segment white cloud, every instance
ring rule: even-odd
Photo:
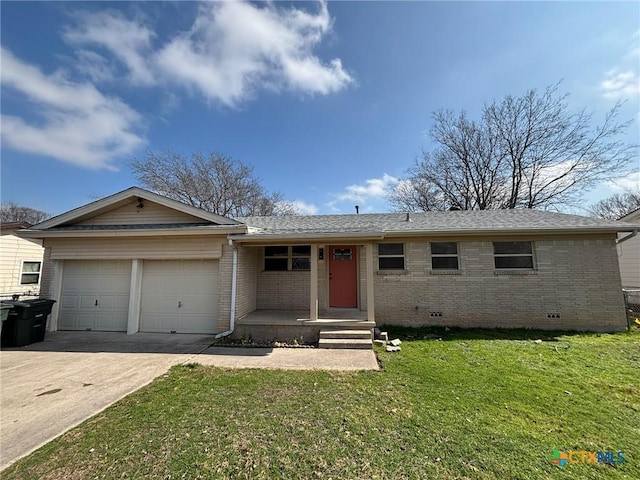
[[[21,118],[11,115],[2,114],[2,142],[15,150],[53,157],[65,162],[89,168],[113,168],[112,159],[131,153],[144,142],[135,129],[142,119],[137,113],[119,99],[105,96],[89,83],[79,83],[68,80],[60,71],[47,76],[37,68],[22,61],[5,48],[0,47],[0,61],[2,65],[1,82],[3,88],[11,88],[23,96],[42,115],[39,122],[28,123]]]
[[[331,195],[333,199],[325,204],[325,205],[331,213],[341,213],[345,211],[348,213],[355,213],[354,206],[358,204],[360,213],[369,213],[378,211],[382,211],[388,208],[387,202],[387,198],[389,194],[400,181],[398,178],[384,173],[382,177],[364,180],[364,184],[353,184],[346,187],[343,192]],[[338,205],[349,201],[347,205]]]
[[[324,63],[313,51],[331,30],[332,22],[326,3],[322,2],[314,13],[291,7],[282,7],[274,2],[258,5],[246,2],[204,2],[199,7],[193,23],[187,31],[171,33],[159,39],[155,27],[148,19],[130,19],[117,10],[77,13],[74,17],[77,24],[64,30],[62,36],[75,50],[75,77],[61,69],[49,74],[37,67],[19,59],[6,49],[2,49],[2,77],[3,95],[16,94],[27,99],[34,117],[3,113],[1,135],[5,146],[21,151],[52,157],[71,164],[92,168],[113,168],[114,159],[131,153],[144,142],[137,131],[143,117],[119,98],[102,93],[95,85],[153,87],[162,89],[163,101],[159,103],[161,116],[180,105],[181,90],[198,93],[213,103],[235,107],[263,90],[301,92],[307,94],[330,94],[346,87],[354,81],[337,58]]]
[[[129,78],[134,84],[149,85],[154,84],[156,80],[149,62],[149,55],[154,34],[149,28],[133,20],[128,20],[119,11],[104,11],[95,13],[78,13],[76,17],[79,25],[78,29],[66,28],[63,34],[63,38],[72,45],[101,46],[125,64],[129,71]],[[93,67],[96,58],[87,58],[86,50],[82,50],[80,58],[82,68]]]
[[[640,191],[640,170],[614,180],[606,182],[607,186],[616,193],[620,193],[628,190],[635,191]]]
[[[385,198],[393,187],[398,183],[399,179],[387,174],[385,172],[381,178],[377,178],[367,179],[364,185],[360,185],[356,184],[347,186],[343,193],[336,195],[336,200],[341,201],[350,201],[365,202],[368,200],[375,198]]]
[[[605,80],[601,82],[601,89],[604,91],[603,96],[608,99],[623,99],[635,96],[640,95],[640,77],[635,73],[631,71],[620,72],[614,70],[607,73]]]
[[[324,63],[313,53],[314,49],[331,30],[332,23],[326,4],[322,1],[317,12],[311,13],[294,8],[281,8],[274,3],[257,5],[246,2],[205,2],[200,7],[190,30],[172,35],[164,44],[154,48],[153,41],[155,37],[151,28],[137,21],[124,18],[121,13],[110,11],[78,15],[79,28],[65,30],[64,38],[70,43],[79,47],[96,46],[106,49],[124,64],[132,81],[140,85],[162,85],[175,84],[199,93],[212,102],[234,107],[255,95],[260,89],[279,90],[287,89],[308,94],[328,94],[339,91],[354,81],[338,58]]]
[[[314,215],[318,214],[319,210],[317,206],[313,204],[305,202],[301,200],[295,200],[287,203],[291,206],[301,215]]]

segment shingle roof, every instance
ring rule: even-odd
[[[408,222],[406,213],[331,215],[301,216],[247,217],[236,219],[257,230],[251,232],[248,236],[335,234],[374,234],[457,233],[461,234],[487,232],[501,233],[539,231],[626,231],[635,227],[626,223],[552,212],[532,210],[486,210],[484,211],[458,211],[410,213]]]
[[[142,230],[165,229],[175,229],[197,227],[210,227],[214,228],[218,226],[210,223],[173,223],[171,224],[141,224],[105,225],[74,225],[54,227],[47,230],[50,231],[96,231],[119,230]]]

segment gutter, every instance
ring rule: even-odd
[[[333,232],[329,233],[299,233],[277,234],[231,234],[227,237],[230,241],[234,240],[245,245],[250,243],[271,245],[275,242],[285,242],[288,244],[304,244],[310,242],[325,242],[333,240],[345,242],[346,241],[352,241],[356,242],[380,240],[385,239],[385,234],[381,232],[360,233]]]
[[[638,229],[634,230],[628,235],[620,239],[618,239],[616,240],[616,244],[620,244],[632,238],[636,237],[638,233]]]
[[[232,248],[233,253],[232,268],[231,302],[230,321],[230,325],[229,330],[215,335],[215,339],[219,339],[230,335],[233,333],[235,326],[236,304],[237,288],[237,284],[238,256],[237,247],[234,245],[233,240],[229,239],[229,244]]]

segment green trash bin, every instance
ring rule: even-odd
[[[3,302],[3,304],[12,307],[9,311],[7,321],[4,322],[1,337],[1,343],[3,347],[18,347],[27,345],[44,340],[46,329],[46,320],[51,311],[55,301],[46,299],[34,299],[36,300],[14,301]]]

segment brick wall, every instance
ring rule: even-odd
[[[376,318],[378,324],[395,324],[411,326],[431,325],[592,330],[608,331],[623,330],[626,324],[619,273],[616,248],[613,236],[567,238],[551,237],[508,239],[503,240],[533,240],[536,270],[531,272],[495,272],[492,239],[470,240],[459,239],[460,270],[456,272],[432,272],[428,241],[405,241],[405,272],[394,272],[387,274],[377,271],[374,279]],[[561,318],[547,318],[548,313],[559,314]],[[433,317],[430,312],[442,312],[442,316]],[[435,241],[456,241],[453,239],[439,239]]]
[[[237,272],[238,276],[236,290],[236,319],[241,318],[256,309],[257,265],[257,249],[237,246],[238,255]],[[218,299],[218,315],[217,332],[228,331],[230,325],[233,258],[233,248],[225,244],[219,264]]]
[[[257,294],[257,309],[285,310],[309,310],[310,306],[310,271],[283,272],[261,271],[258,273]]]
[[[40,298],[53,299],[53,280],[55,268],[55,264],[51,259],[51,247],[46,247],[44,251],[42,269],[41,277],[40,282]]]
[[[256,309],[256,295],[258,268],[257,270],[258,253],[258,249],[238,246],[238,277],[236,303],[236,318],[241,318],[245,316]]]

